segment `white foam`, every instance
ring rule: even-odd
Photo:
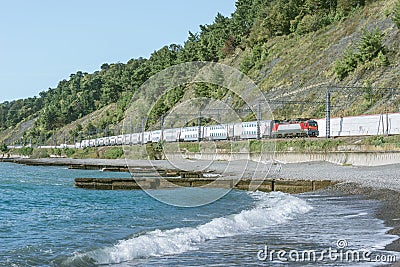
[[[366,212],[359,212],[361,213],[347,215],[342,218],[352,218],[364,216],[366,216],[369,214]]]
[[[216,218],[205,224],[200,225],[196,227],[178,228],[167,230],[155,230],[127,240],[122,240],[113,246],[94,251],[81,256],[89,257],[96,261],[97,264],[108,264],[125,262],[138,258],[176,254],[192,250],[196,250],[199,246],[208,240],[251,232],[277,224],[285,223],[296,215],[308,212],[311,208],[305,201],[294,196],[278,192],[266,193],[258,192],[248,193],[256,200],[254,209],[244,210],[239,213],[224,217]]]

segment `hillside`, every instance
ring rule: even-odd
[[[40,140],[51,142],[53,136],[70,140],[81,136],[106,134],[120,130],[124,113],[133,95],[148,78],[167,67],[184,62],[197,61],[213,61],[233,66],[251,77],[271,102],[275,118],[308,117],[323,117],[325,110],[325,94],[328,86],[335,89],[332,95],[333,116],[399,111],[399,97],[381,88],[399,88],[400,58],[400,31],[396,24],[400,18],[400,1],[327,0],[323,1],[309,0],[237,0],[236,11],[228,18],[218,14],[212,24],[200,26],[200,33],[190,33],[187,41],[182,45],[170,44],[153,53],[149,59],[133,59],[125,64],[103,64],[100,70],[91,74],[79,72],[60,82],[57,87],[41,93],[39,97],[0,104],[0,140],[10,143],[23,139],[25,143],[32,139],[34,144]],[[154,118],[160,116],[185,99],[204,96],[222,99],[229,105],[239,108],[230,95],[220,88],[208,85],[192,85],[172,90],[153,111]],[[144,97],[131,104],[139,110],[151,100]],[[275,100],[296,101],[306,101],[300,104],[279,103]],[[141,126],[139,117],[131,122],[134,127]]]

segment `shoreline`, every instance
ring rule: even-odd
[[[334,185],[329,188],[325,189],[326,192],[341,196],[360,196],[364,198],[364,199],[375,200],[381,203],[381,206],[376,210],[375,214],[376,218],[384,221],[385,226],[391,228],[390,230],[385,233],[397,236],[399,237],[391,243],[386,245],[385,249],[389,251],[393,251],[400,252],[400,210],[398,205],[400,202],[400,192],[398,191],[387,189],[373,189],[368,187],[364,187],[359,184],[353,183],[349,183],[345,182]],[[398,258],[397,261],[400,261]]]
[[[341,182],[323,190],[338,195],[359,195],[368,199],[376,200],[382,203],[381,207],[376,211],[375,216],[379,219],[383,220],[386,227],[392,228],[386,234],[397,235],[399,238],[386,246],[386,250],[400,252],[400,172],[400,164],[395,164],[371,167],[363,166],[346,166],[325,162],[304,162],[302,163],[293,163],[272,165],[272,178],[280,179],[303,180],[329,180]],[[131,168],[153,168],[176,169],[176,167],[167,161],[134,160],[116,159],[118,160],[93,159],[45,158],[47,159],[19,159],[6,161],[20,164],[46,166],[71,166],[88,165],[100,168],[104,166],[113,167],[117,169],[127,166],[128,163]],[[252,177],[263,174],[266,169],[261,167],[255,162],[248,161],[245,171],[243,171],[243,160],[229,162],[225,161],[217,161],[212,167],[208,168],[208,172],[219,173],[224,173],[224,177],[229,178],[235,178],[242,176]],[[195,170],[188,164],[180,165],[187,170]],[[192,164],[197,163],[195,167],[199,167],[201,161],[191,161]]]

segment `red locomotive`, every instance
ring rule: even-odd
[[[280,121],[274,120],[272,130],[270,135],[274,138],[297,137],[317,137],[319,134],[317,121],[309,119],[297,118],[299,119]]]

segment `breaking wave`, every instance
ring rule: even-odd
[[[209,222],[195,227],[176,228],[168,230],[156,230],[149,232],[124,240],[118,241],[115,245],[71,257],[64,264],[74,265],[79,262],[91,263],[95,265],[116,264],[131,261],[135,259],[177,254],[196,249],[209,240],[254,232],[258,230],[267,228],[272,225],[281,224],[295,217],[294,216],[308,212],[312,208],[305,201],[294,196],[278,192],[265,193],[261,192],[249,192],[248,194],[255,200],[255,208],[244,210],[239,213],[213,219]]]

